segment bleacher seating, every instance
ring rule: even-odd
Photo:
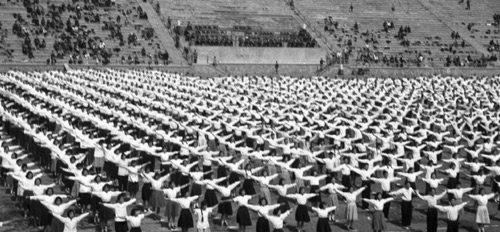
[[[2,15],[3,29],[8,30],[7,36],[3,40],[2,47],[6,48],[2,52],[13,56],[3,56],[2,62],[14,62],[47,63],[53,52],[59,62],[67,62],[87,64],[102,64],[104,57],[95,55],[89,52],[90,56],[86,56],[83,50],[76,50],[58,53],[54,49],[55,43],[60,48],[70,44],[63,40],[71,33],[66,30],[69,19],[73,27],[78,20],[78,28],[71,38],[71,43],[76,43],[79,38],[90,47],[101,44],[105,45],[103,50],[110,54],[109,63],[127,63],[129,55],[133,60],[137,56],[138,63],[149,63],[157,61],[163,63],[161,55],[166,51],[160,44],[158,37],[151,28],[146,15],[141,15],[135,1],[121,1],[116,4],[107,6],[100,3],[95,5],[91,3],[86,4],[82,1],[75,1],[69,2],[61,0],[50,1],[50,6],[47,0],[39,0],[37,4],[26,5],[21,2],[12,2],[2,3],[1,11]],[[28,54],[23,54],[22,49],[24,39],[11,33],[16,22],[29,33],[32,42],[37,38],[46,40],[46,48],[33,50],[33,57],[29,58]],[[49,9],[60,12],[59,25],[56,29],[45,30],[41,23],[43,21],[48,23],[51,18]],[[32,10],[25,6],[31,6],[41,9],[40,15],[28,13]],[[19,18],[24,19],[25,23],[20,24]],[[136,39],[128,42],[129,36]],[[60,9],[64,4],[64,12]],[[32,16],[36,16],[36,21]],[[123,41],[119,38],[123,36]]]

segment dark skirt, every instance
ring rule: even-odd
[[[35,195],[34,194],[33,191],[29,190],[24,190],[23,195],[23,207],[24,209],[28,209],[29,210],[31,205],[31,201],[30,197]]]
[[[347,187],[352,185],[351,184],[351,182],[350,184],[351,180],[350,175],[342,175],[341,183],[342,185]],[[348,191],[346,190],[348,189],[344,190],[344,191]]]
[[[138,192],[139,188],[139,183],[137,182],[128,182],[128,191],[133,194],[136,194]]]
[[[166,201],[166,205],[165,214],[164,212],[165,217],[170,218],[175,218],[178,216],[179,212],[179,204],[176,202],[169,200]]]
[[[245,190],[245,194],[250,195],[255,195],[256,193],[253,182],[253,180],[245,178],[243,182],[243,189]],[[233,183],[235,182],[230,182]]]
[[[63,232],[65,227],[65,224],[55,217],[53,217],[51,223],[51,227],[50,225],[51,230],[49,231],[54,232]]]
[[[179,186],[183,186],[184,185],[189,184],[190,180],[189,176],[184,175],[180,175],[180,182]],[[184,195],[188,192],[189,188],[182,188],[181,191],[181,196],[186,196]]]
[[[237,211],[236,218],[237,223],[241,226],[250,226],[252,225],[250,215],[248,211],[247,207],[243,206],[240,206]]]
[[[141,197],[143,201],[149,201],[151,197],[152,194],[151,183],[144,183],[142,189],[141,193],[142,193]]]
[[[385,230],[385,221],[384,216],[382,211],[375,211],[373,215],[372,223],[372,227],[374,231],[380,231]]]
[[[79,202],[77,202],[81,205],[86,206],[91,204],[91,193],[79,193]]]
[[[296,210],[295,216],[295,220],[299,222],[309,222],[310,220],[309,214],[308,213],[307,206],[305,205],[301,205],[299,204]]]
[[[218,165],[217,172],[217,178],[227,177],[227,170],[225,166],[220,165],[219,167]],[[227,182],[227,179],[224,180],[219,183],[221,186],[225,186]]]
[[[206,173],[210,171],[212,171],[212,166],[207,166],[203,165],[202,169],[204,173]],[[204,174],[203,177],[203,179],[210,179],[212,175],[210,174],[212,173],[207,173],[209,174]]]
[[[456,188],[458,182],[458,178],[455,178],[449,177],[448,181],[447,186],[448,189],[452,189]]]
[[[132,227],[130,230],[130,232],[142,232],[142,229],[139,227]]]
[[[102,205],[100,205],[99,210],[100,219],[102,222],[106,222],[110,220],[114,219],[115,215],[114,210],[109,208]]]
[[[319,195],[312,197],[309,201],[313,203],[319,203],[321,201],[321,197]],[[312,185],[310,188],[310,193],[316,194],[317,190],[319,190],[319,186],[315,185]],[[320,194],[320,192],[317,193]]]
[[[215,190],[211,189],[207,189],[205,192],[205,197],[204,199],[207,205],[207,207],[212,207],[216,205],[217,205],[218,201]]]
[[[40,201],[36,200],[31,200],[30,203],[30,215],[35,217],[36,218],[41,219],[41,215],[43,210],[44,210],[44,207]]]
[[[289,202],[287,198],[282,196],[279,196],[277,202],[277,204],[280,204],[279,208],[275,209],[273,212],[274,215],[278,215],[278,211],[279,212],[283,213],[289,210],[290,208]]]
[[[45,226],[43,227],[50,225],[52,222],[53,215],[52,214],[49,210],[49,209],[44,206],[42,206],[43,208],[41,210],[40,222],[41,226]]]
[[[164,207],[165,205],[165,200],[163,192],[158,190],[153,190],[150,198],[150,202],[149,202],[151,206],[155,208],[160,207]]]
[[[191,196],[201,196],[202,194],[202,186],[198,184],[194,183],[193,182],[191,189],[190,197]]]
[[[221,202],[218,207],[218,213],[230,216],[234,213],[233,212],[232,207],[230,199],[232,198],[228,197],[226,198],[221,198]]]
[[[331,232],[331,226],[330,228],[329,222],[327,218],[318,218],[316,230],[316,232]]]
[[[256,232],[270,232],[270,227],[269,222],[266,218],[261,216],[261,217],[258,218],[256,224]]]
[[[91,210],[94,211],[95,211],[99,209],[99,205],[102,201],[99,197],[92,195],[91,198]]]
[[[194,227],[193,218],[191,213],[189,209],[183,209],[180,211],[180,215],[178,221],[178,227],[183,228],[190,228]]]
[[[229,185],[234,183],[241,180],[240,179],[240,178],[238,174],[234,172],[231,172],[231,173],[228,179],[229,179]]]

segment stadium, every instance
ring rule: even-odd
[[[343,231],[468,231],[491,232],[500,230],[500,5],[498,0],[258,0],[248,1],[226,0],[0,0],[0,119],[0,231],[90,232],[193,231],[320,232]]]

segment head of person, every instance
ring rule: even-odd
[[[74,211],[73,210],[69,210],[67,213],[67,217],[70,219],[73,219],[75,215]]]
[[[105,184],[103,187],[102,191],[106,192],[110,191],[110,185],[109,184]]]
[[[259,200],[259,204],[262,206],[264,206],[268,204],[267,200],[266,199],[266,198],[261,197]]]
[[[381,200],[382,198],[382,194],[383,193],[380,192],[376,193],[376,198],[377,200]]]
[[[36,186],[39,186],[42,182],[41,178],[36,178],[34,182]]]
[[[241,188],[239,191],[239,195],[242,196],[246,195],[246,192],[244,188]]]
[[[405,186],[408,190],[411,186],[411,185],[409,181],[407,181],[405,182]]]
[[[206,210],[207,208],[207,203],[205,201],[201,201],[200,206],[201,210]]]
[[[49,187],[51,188],[47,188],[45,191],[45,194],[49,196],[53,195],[54,191],[53,188]]]
[[[299,193],[302,194],[306,193],[305,192],[305,188],[304,187],[300,187],[299,189]]]
[[[430,189],[430,193],[433,197],[436,193],[436,189],[435,188],[432,188]]]
[[[480,195],[484,195],[486,191],[485,190],[484,188],[480,188],[479,193]]]
[[[452,196],[449,201],[450,205],[454,206],[456,204],[456,200],[454,196]]]
[[[119,195],[118,195],[117,199],[117,203],[123,203],[125,200],[125,194],[123,193]]]
[[[26,174],[26,178],[29,179],[33,179],[33,173],[30,171],[29,170]]]
[[[161,175],[157,172],[156,171],[153,177],[153,179],[158,180],[159,180],[161,176],[159,176]]]
[[[62,198],[60,197],[56,197],[54,201],[54,205],[58,206],[62,204]]]

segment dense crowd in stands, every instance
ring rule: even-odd
[[[182,30],[185,40],[197,46],[232,46],[236,45],[240,47],[317,47],[318,45],[316,41],[304,28],[296,32],[285,31],[265,31],[260,28],[254,28],[247,26],[236,26],[231,29],[221,29],[217,26],[209,25],[191,25],[189,22],[185,28],[178,26],[173,30],[179,38]]]
[[[23,5],[30,21],[26,20],[21,14],[14,14],[15,20],[12,29],[14,35],[23,39],[22,51],[30,60],[34,58],[34,50],[41,50],[52,55],[47,60],[47,64],[54,64],[59,60],[66,62],[78,64],[93,62],[100,64],[107,64],[111,62],[111,58],[127,52],[127,48],[121,48],[128,44],[128,48],[140,46],[138,36],[134,31],[125,36],[121,31],[126,27],[132,27],[131,18],[136,15],[138,19],[148,19],[147,13],[140,7],[129,9],[121,9],[114,5],[114,1],[75,1],[59,4],[48,1],[46,6],[37,1],[23,0]],[[140,32],[140,37],[146,41],[154,40],[155,31],[146,27],[142,28],[135,26],[135,30]],[[108,39],[115,41],[121,47],[110,48],[105,46]],[[109,33],[109,35],[97,34],[93,25]],[[53,51],[46,51],[48,41],[53,41],[53,46],[47,47]],[[108,12],[118,9],[116,17]],[[133,54],[122,54],[122,56],[129,56]],[[109,13],[104,15],[101,10]],[[140,64],[145,60],[139,59]],[[149,54],[152,58],[155,54]]]

